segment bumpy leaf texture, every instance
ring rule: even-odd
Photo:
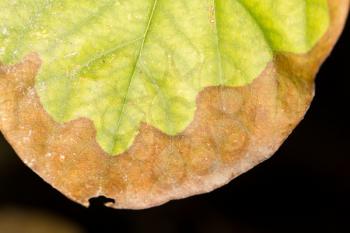
[[[48,182],[74,200],[87,206],[89,198],[103,195],[115,199],[114,208],[147,208],[171,200],[209,191],[226,183],[273,154],[306,112],[313,95],[313,81],[318,68],[330,51],[340,33],[349,9],[349,0],[183,0],[179,1],[161,0],[131,0],[74,1],[36,0],[20,1],[0,0],[0,72],[0,128],[24,162]]]

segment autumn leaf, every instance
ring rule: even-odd
[[[0,0],[0,59],[4,65],[0,65],[0,128],[24,162],[48,182],[72,199],[87,205],[90,198],[103,195],[115,199],[114,208],[146,208],[171,200],[209,191],[224,184],[272,155],[304,115],[313,96],[313,80],[320,65],[329,53],[341,31],[349,8],[349,0],[328,1],[324,0],[212,0],[168,1],[164,0],[130,1],[115,0],[93,1],[18,1]]]

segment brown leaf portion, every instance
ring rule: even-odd
[[[168,136],[148,125],[144,124],[131,149],[122,155],[113,157],[102,151],[95,139],[95,128],[88,119],[80,119],[64,124],[55,123],[42,107],[34,88],[34,81],[40,65],[39,55],[32,54],[25,58],[22,63],[12,66],[0,66],[0,129],[26,164],[52,185],[70,198],[87,206],[91,197],[103,196],[115,199],[115,203],[109,205],[115,208],[130,208],[135,209],[151,207],[168,201],[210,191],[225,184],[234,178],[271,156],[303,117],[313,97],[313,79],[320,65],[329,53],[341,31],[349,8],[349,0],[330,0],[332,21],[329,31],[312,51],[305,55],[280,54],[251,85],[239,88],[209,87],[200,93],[197,100],[197,110],[194,121],[182,134],[175,137]]]

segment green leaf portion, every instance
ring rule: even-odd
[[[39,54],[43,62],[36,81],[36,90],[45,109],[56,121],[62,123],[82,117],[92,119],[97,131],[97,141],[104,150],[110,154],[120,154],[129,148],[138,132],[143,121],[170,135],[176,135],[185,129],[193,119],[196,106],[196,97],[203,88],[210,86],[240,86],[249,84],[261,73],[277,52],[305,53],[310,50],[326,31],[329,24],[329,14],[327,0],[133,0],[16,0],[0,0],[0,61],[7,63],[16,63],[31,51]]]

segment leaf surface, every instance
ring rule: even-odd
[[[129,1],[115,0],[43,1],[31,0],[21,1],[1,0],[0,29],[1,60],[7,64],[19,61],[30,52],[36,52],[43,62],[36,80],[36,90],[45,109],[57,122],[63,123],[83,117],[92,120],[97,131],[97,141],[107,153],[116,155],[128,150],[139,131],[141,121],[149,124],[169,135],[178,135],[193,121],[198,93],[208,86],[243,86],[250,83],[261,74],[276,52],[285,52],[304,53],[311,49],[328,28],[329,20],[328,5],[326,0],[233,0],[186,0],[176,1],[154,0],[135,0]]]
[[[272,155],[303,117],[311,102],[314,91],[314,78],[320,66],[331,50],[342,30],[349,8],[349,0],[259,1],[250,0],[204,1],[125,1],[16,1],[0,0],[0,115],[0,129],[22,160],[45,180],[70,198],[87,206],[91,197],[104,196],[114,199],[116,203],[109,203],[111,207],[139,209],[159,205],[168,201],[210,191],[225,184]]]

